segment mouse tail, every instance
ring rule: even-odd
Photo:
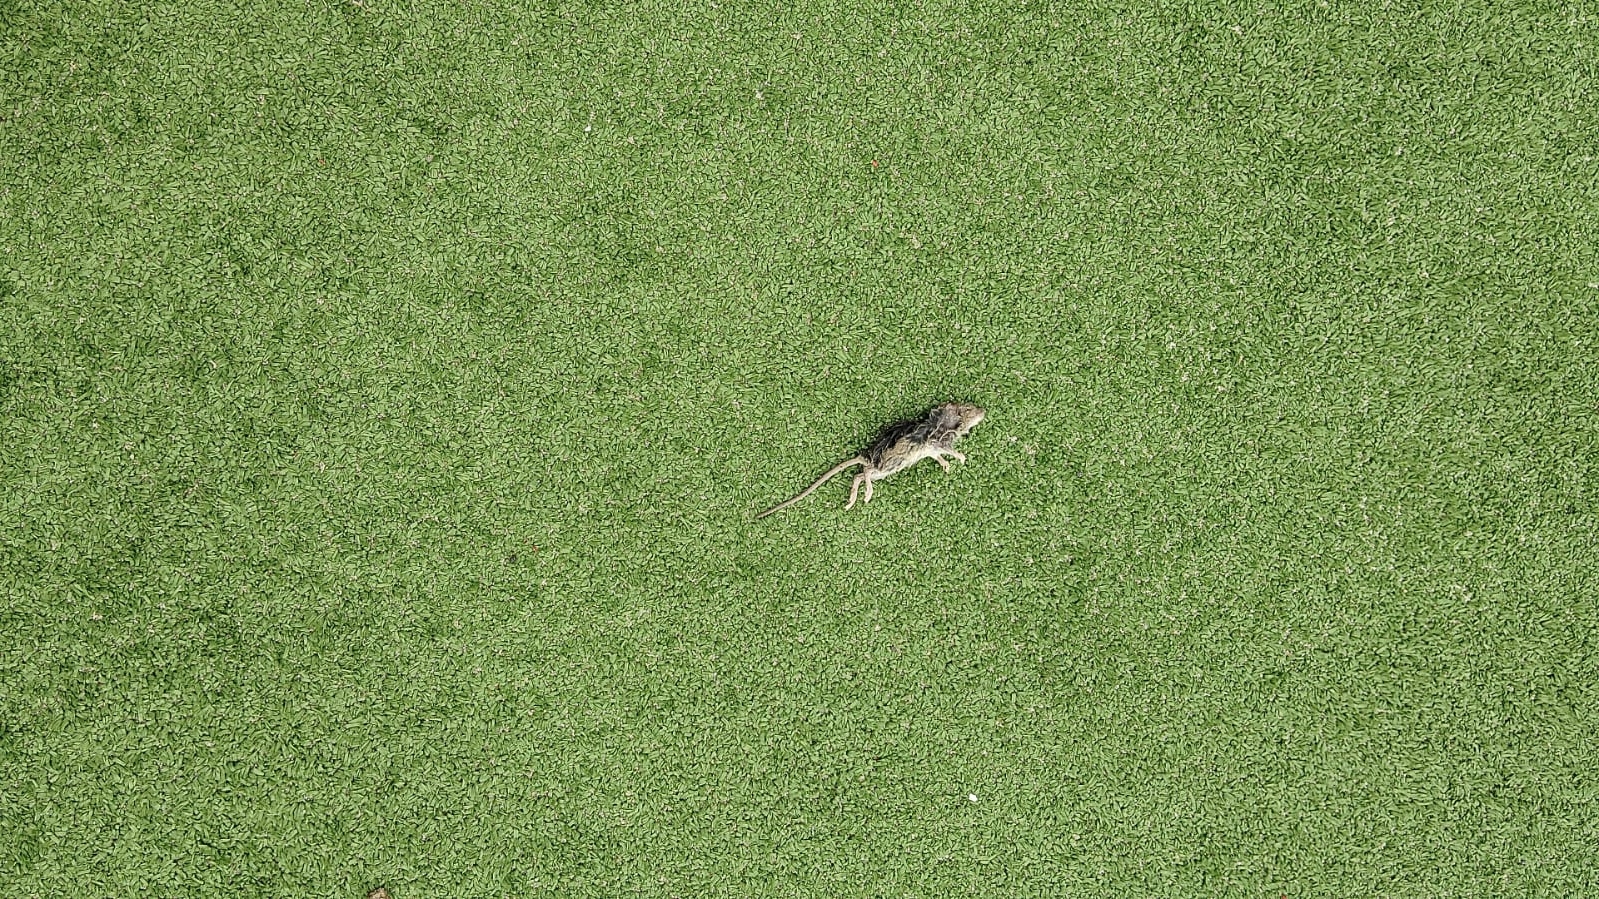
[[[848,468],[859,464],[863,464],[868,460],[863,456],[857,456],[840,463],[820,477],[806,489],[791,498],[772,507],[757,515],[756,519],[764,518],[803,500],[827,481]]]

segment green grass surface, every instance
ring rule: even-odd
[[[1178,3],[650,4],[306,3],[273,10],[215,4],[0,4],[0,895],[358,897],[384,883],[396,899],[451,896],[1575,896],[1599,892],[1599,16],[1580,4]],[[843,513],[844,482],[771,520],[750,520],[897,418],[950,398],[990,409],[950,475],[928,463],[880,484],[871,506]]]

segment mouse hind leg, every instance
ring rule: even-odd
[[[850,496],[845,508],[846,511],[850,509],[855,505],[858,491],[864,482],[867,486],[867,500],[869,500],[871,491],[870,482],[864,472],[855,476],[852,482]]]

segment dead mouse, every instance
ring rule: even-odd
[[[946,403],[935,407],[923,418],[894,424],[885,429],[864,452],[838,464],[797,495],[757,515],[757,519],[766,517],[800,501],[834,476],[855,465],[864,466],[853,480],[846,510],[853,508],[860,486],[865,485],[863,504],[871,500],[873,493],[872,483],[911,466],[922,459],[931,458],[948,472],[949,464],[944,457],[950,457],[965,463],[965,455],[953,449],[954,443],[984,419],[986,411],[974,404]]]

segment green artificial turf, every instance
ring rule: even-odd
[[[537,3],[47,4],[12,0],[0,16],[0,896],[338,897],[615,896],[1581,896],[1599,892],[1599,15],[1581,3],[808,3]],[[926,463],[879,484],[872,504],[844,513],[845,479],[775,518],[751,520],[895,420],[951,398],[989,408],[951,474]]]

